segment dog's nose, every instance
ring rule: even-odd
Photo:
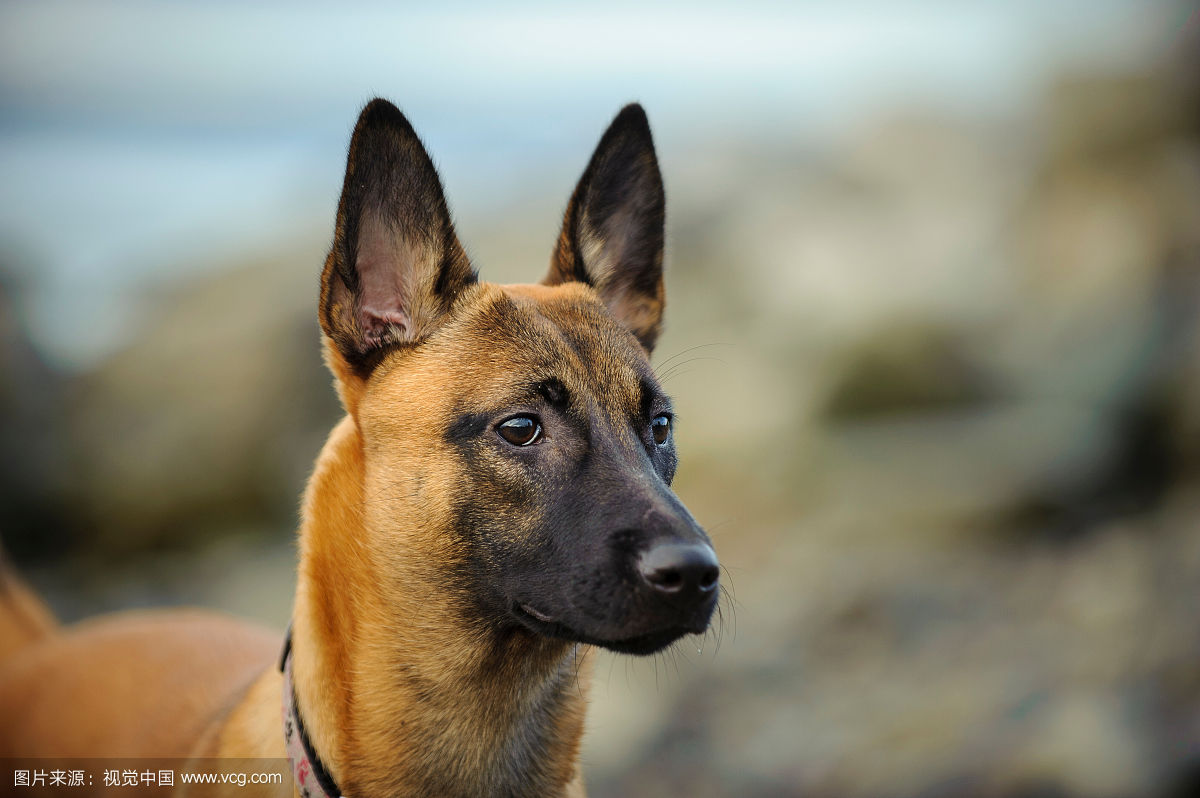
[[[644,553],[638,563],[639,572],[648,585],[655,591],[684,599],[689,598],[698,598],[711,592],[717,587],[719,576],[719,564],[712,547],[702,543],[660,543],[653,546]]]

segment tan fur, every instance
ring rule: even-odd
[[[0,673],[0,715],[7,719],[0,729],[0,749],[4,756],[65,757],[181,757],[190,755],[207,726],[232,704],[263,668],[264,660],[273,656],[278,645],[277,635],[215,614],[197,611],[123,613],[83,623],[25,649],[7,661]]]
[[[4,550],[0,549],[0,665],[12,654],[53,633],[58,625],[50,611],[12,570],[5,558]]]

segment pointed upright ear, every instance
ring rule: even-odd
[[[319,310],[320,326],[349,372],[365,379],[389,348],[420,342],[436,327],[463,289],[476,281],[475,274],[455,234],[438,176],[426,151],[407,119],[393,104],[377,98],[365,106],[353,132],[332,247],[323,270]]]
[[[647,117],[640,105],[630,104],[619,113],[601,139],[567,206],[563,227],[544,284],[551,285],[574,281],[594,286],[612,314],[636,336],[648,352],[652,350],[659,333],[664,303],[662,267],[664,243],[665,195]]]

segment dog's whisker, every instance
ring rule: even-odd
[[[660,378],[664,385],[676,378],[684,376],[693,373],[696,369],[688,369],[681,371],[676,371],[662,378]]]
[[[660,373],[660,379],[664,381],[668,379],[682,369],[691,364],[701,362],[716,362],[728,366],[728,362],[723,359],[712,356],[696,356],[679,362],[664,371]]]
[[[721,347],[730,347],[734,345],[726,342],[710,342],[712,343],[697,344],[683,349],[668,357],[656,365],[656,371],[665,368],[678,358],[691,352],[706,348]]]

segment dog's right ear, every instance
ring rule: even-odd
[[[635,335],[647,352],[652,351],[660,330],[664,304],[663,266],[665,203],[662,179],[646,114],[639,104],[631,104],[622,109],[602,137],[567,206],[563,226],[551,260],[551,269],[542,282],[548,286],[577,281],[594,287],[614,317]]]
[[[322,274],[319,315],[334,373],[342,379],[367,378],[386,352],[398,347],[419,343],[436,327],[462,290],[476,281],[476,275],[455,233],[437,173],[425,149],[405,116],[387,100],[374,99],[364,107],[351,138],[344,184],[338,208],[334,241]]]

